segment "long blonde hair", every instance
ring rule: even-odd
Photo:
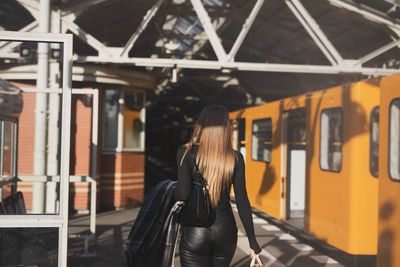
[[[183,160],[193,145],[199,145],[196,162],[199,162],[199,170],[207,182],[211,203],[213,207],[217,206],[220,196],[222,190],[230,186],[231,180],[233,173],[235,162],[235,153],[232,147],[231,138],[231,125],[227,109],[225,107],[217,105],[211,105],[204,108],[200,114],[198,119],[194,126],[194,132],[189,142],[185,145],[186,149],[180,164],[182,164]]]

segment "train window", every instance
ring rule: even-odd
[[[103,138],[103,147],[106,149],[116,149],[118,142],[118,124],[119,102],[119,90],[105,90],[104,100],[103,117],[104,115],[103,124],[103,131],[104,129]]]
[[[395,180],[400,181],[400,134],[399,136],[400,128],[400,98],[399,98],[392,101],[389,108],[389,150],[390,148],[389,155],[389,169],[390,177]]]
[[[142,92],[127,90],[106,90],[104,95],[103,116],[103,149],[106,151],[131,151],[144,150],[144,93]]]
[[[245,134],[245,120],[244,118],[240,118],[232,121],[233,129],[233,148],[238,151],[240,151],[243,146],[244,148]]]
[[[322,110],[321,115],[320,122],[321,126],[320,131],[320,169],[327,171],[340,172],[342,165],[342,140],[343,118],[343,112],[342,108],[334,108],[326,109]]]
[[[379,149],[379,107],[377,106],[372,109],[370,116],[370,162],[369,166],[370,172],[374,177],[378,177]]]
[[[3,181],[15,176],[14,160],[15,146],[15,137],[14,135],[16,130],[14,122],[8,121],[0,121],[1,127],[1,134],[2,132],[1,140],[2,144],[1,174]]]
[[[144,134],[144,125],[142,121],[142,116],[144,104],[144,93],[133,91],[124,91],[124,106],[123,110],[124,122],[124,149],[137,148],[142,148],[142,134]]]
[[[258,161],[269,162],[271,161],[272,141],[272,122],[271,118],[262,119],[254,120],[252,126],[252,159]]]

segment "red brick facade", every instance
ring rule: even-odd
[[[71,144],[70,167],[70,171],[71,175],[75,175],[88,176],[90,173],[90,165],[91,167],[90,158],[91,141],[92,127],[92,107],[90,103],[91,96],[87,95],[73,95],[72,99],[71,124]],[[70,210],[89,210],[90,184],[87,182],[70,183]]]
[[[144,162],[145,158],[144,153],[124,152],[125,153],[107,154],[103,154],[101,157],[101,177],[100,184],[101,206],[108,208],[116,208],[133,205],[143,202],[144,192]]]
[[[36,100],[36,95],[33,93],[23,93],[23,109],[21,114],[19,118],[18,139],[18,158],[17,162],[18,166],[17,173],[19,175],[33,175],[34,150],[34,143],[35,121],[35,113],[34,113],[36,106],[35,104]],[[27,209],[32,209],[32,193],[33,189],[32,187],[33,183],[29,182],[18,182],[18,190],[23,192],[25,203]]]
[[[105,208],[118,208],[143,202],[144,190],[144,152],[135,153],[131,152],[112,154],[105,154],[101,155],[101,148],[98,148],[98,180],[98,207]],[[91,165],[90,160],[92,125],[92,114],[91,95],[74,95],[72,99],[71,122],[71,154],[70,175],[89,176]],[[17,173],[20,175],[33,175],[34,152],[35,112],[36,93],[24,93],[23,96],[24,103],[23,110],[19,119],[18,154],[18,166]],[[70,210],[89,210],[90,184],[85,182],[70,183]],[[32,207],[32,200],[33,182],[18,182],[18,190],[23,192],[26,207],[29,211]],[[101,114],[99,114],[99,125],[102,125],[101,120]]]

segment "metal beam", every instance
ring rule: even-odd
[[[132,58],[110,57],[105,58],[93,56],[82,57],[81,55],[74,58],[79,63],[89,62],[98,63],[110,63],[131,65],[140,66],[178,68],[201,69],[229,69],[241,71],[279,72],[286,73],[303,73],[326,74],[357,73],[368,75],[374,75],[378,76],[385,75],[390,75],[400,73],[400,69],[368,68],[363,67],[347,66],[346,65],[340,66],[314,65],[290,64],[257,63],[247,62],[225,62],[205,60],[166,59],[164,58],[142,58],[138,57]]]
[[[148,24],[155,15],[160,7],[164,0],[158,0],[148,12],[147,12],[138,28],[136,30],[129,39],[125,46],[124,47],[121,56],[128,56],[129,51],[131,50],[134,45],[134,44],[139,37],[146,28]]]
[[[343,59],[339,53],[321,29],[318,24],[309,13],[304,6],[300,1],[301,0],[290,0],[300,13],[306,21],[313,31],[321,41],[323,44],[334,58],[339,65],[343,63]]]
[[[203,5],[200,0],[191,0],[191,2],[198,17],[205,31],[217,57],[219,62],[224,62],[226,59],[226,54],[224,49],[215,30],[214,29],[209,16],[208,15]]]
[[[286,0],[285,2],[289,8],[295,16],[303,26],[315,43],[331,63],[333,65],[337,65],[338,62],[335,59],[328,49],[324,44],[318,37],[316,33],[313,29],[311,25],[309,25],[307,21],[303,18],[301,14],[290,0]]]
[[[63,14],[69,14],[74,13],[74,16],[77,17],[82,13],[87,10],[87,9],[96,5],[110,0],[85,0],[83,1],[77,1],[72,3],[72,5],[69,5],[66,11],[63,11]]]
[[[66,27],[78,37],[86,43],[92,47],[100,53],[98,54],[104,54],[109,55],[109,51],[106,51],[107,48],[103,44],[90,34],[85,31],[78,26],[77,24],[72,21],[68,21],[67,19],[63,18],[62,17],[62,22],[65,26]]]
[[[29,0],[17,0],[17,2],[30,12],[33,17],[37,20],[39,20],[40,15],[39,12],[39,1]]]
[[[388,18],[388,17],[385,13],[374,10],[374,13],[370,12],[368,8],[366,6],[362,5],[357,5],[357,6],[353,4],[348,1],[338,0],[327,0],[330,4],[336,6],[340,8],[343,8],[348,10],[359,14],[365,18],[376,23],[383,24],[384,24],[391,29],[398,35],[400,36],[400,24],[394,22]]]
[[[398,39],[394,41],[390,43],[389,43],[382,47],[377,49],[366,55],[360,59],[356,61],[353,65],[356,66],[360,66],[364,63],[378,56],[396,46],[400,44],[400,39]]]
[[[21,44],[21,42],[15,42],[4,41],[0,42],[0,52],[7,52],[13,49]],[[19,30],[19,32],[30,32],[38,28],[38,21],[35,20],[26,26]]]
[[[237,38],[229,53],[227,57],[227,61],[233,61],[238,51],[246,36],[252,25],[262,6],[264,2],[264,0],[257,0],[257,1],[249,16],[246,20],[242,27],[242,29]]]

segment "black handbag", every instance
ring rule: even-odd
[[[184,225],[193,226],[206,226],[210,223],[213,213],[207,188],[207,183],[206,179],[202,176],[200,172],[194,156],[191,151],[191,156],[195,167],[195,171],[193,177],[193,183],[189,198],[178,215],[178,222]]]

